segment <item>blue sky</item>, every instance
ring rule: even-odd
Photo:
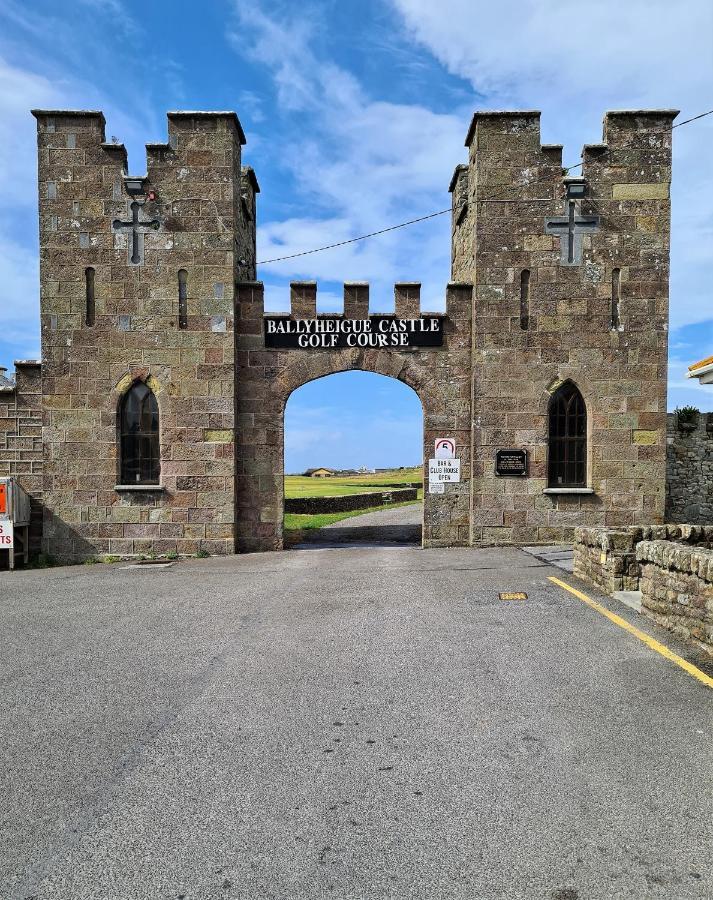
[[[440,0],[307,0],[301,3],[260,0],[205,0],[201,2],[110,0],[0,0],[0,363],[12,368],[12,359],[39,356],[35,144],[31,107],[103,108],[109,134],[127,143],[132,172],[145,171],[144,142],[165,139],[167,109],[236,109],[248,136],[244,160],[254,166],[260,181],[258,259],[265,259],[346,238],[449,206],[447,187],[454,165],[465,160],[464,138],[473,109],[541,108],[543,142],[564,143],[566,164],[579,161],[581,144],[601,141],[601,117],[606,108],[679,107],[684,118],[713,107],[713,4],[708,0],[601,0],[589,5],[553,0]],[[713,177],[709,160],[713,137],[713,116],[675,131],[673,199],[670,366],[670,407],[686,403],[713,410],[713,392],[684,379],[686,365],[713,352],[713,304],[709,284],[713,261]],[[309,385],[290,402],[286,468],[294,470],[312,464],[399,464],[412,439],[418,456],[419,409],[406,387],[393,382],[356,374]],[[340,309],[342,280],[370,280],[373,309],[390,309],[394,280],[421,280],[426,305],[440,310],[449,268],[448,216],[344,248],[260,268],[270,309],[287,308],[287,283],[294,278],[317,278],[321,310]]]

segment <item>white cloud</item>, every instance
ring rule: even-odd
[[[260,225],[258,259],[269,259],[336,242],[451,205],[447,187],[454,165],[461,160],[467,114],[438,114],[424,106],[392,103],[369,97],[353,75],[330,60],[316,56],[310,45],[312,32],[302,19],[271,18],[255,3],[237,3],[238,25],[234,32],[234,47],[270,68],[280,105],[285,114],[298,116],[299,126],[286,138],[280,158],[310,216],[291,216]],[[449,272],[449,216],[443,219],[310,256],[264,266],[260,271],[282,278],[314,278],[331,281],[364,280],[371,282],[372,309],[392,308],[394,281],[420,277],[432,309],[442,309]]]
[[[0,230],[0,285],[2,285],[2,302],[0,302],[0,330],[3,342],[14,345],[17,349],[14,355],[20,357],[39,357],[39,332],[38,265],[36,251],[19,245]],[[1,364],[8,365],[11,360],[0,360]]]
[[[360,389],[353,380],[342,386],[344,401],[340,406],[309,405],[314,394],[312,385],[304,386],[293,393],[287,404],[285,412],[285,449],[286,471],[298,471],[314,465],[326,465],[332,468],[418,464],[422,456],[422,418],[414,404],[412,413],[394,412],[389,406],[400,392],[411,394],[411,389],[401,384],[396,392],[391,388],[381,400],[387,405],[377,414],[355,407],[355,399]],[[369,388],[374,389],[377,375],[363,375],[364,381],[369,380]]]
[[[39,282],[37,248],[37,164],[36,123],[29,111],[33,108],[104,108],[109,123],[108,134],[117,132],[121,138],[137,144],[139,135],[146,139],[156,135],[158,129],[148,122],[145,115],[128,117],[120,111],[115,103],[102,96],[93,84],[84,82],[78,77],[61,76],[45,68],[41,55],[28,52],[22,68],[0,55],[0,182],[2,186],[2,215],[0,219],[0,327],[3,341],[16,346],[15,356],[39,356]],[[2,12],[29,35],[33,47],[43,34],[38,25],[39,17],[8,2]],[[143,170],[146,164],[141,159],[135,169]],[[108,3],[105,11],[110,14],[112,3]],[[63,39],[69,40],[66,32],[62,31]],[[73,39],[77,44],[80,39],[76,34]],[[2,359],[6,366],[11,360]]]
[[[488,95],[489,104],[529,102],[529,108],[557,107],[561,118],[609,98],[627,98],[629,103],[674,107],[683,100],[703,102],[710,97],[711,34],[713,30],[713,7],[708,0],[626,0],[600,0],[586,6],[528,0],[502,0],[497,4],[467,0],[448,0],[448,12],[430,0],[392,0],[411,36],[429,50],[454,74],[468,80],[479,93]],[[575,9],[581,14],[574,17],[565,13]]]
[[[57,108],[63,99],[62,89],[42,75],[15,67],[0,57],[0,179],[2,183],[2,200],[4,206],[17,205],[23,206],[36,204],[35,180],[37,163],[36,156],[35,121],[29,110],[34,107]]]
[[[566,144],[566,162],[578,161],[582,143],[601,141],[601,117],[607,108],[679,106],[687,113],[709,108],[713,68],[710,49],[713,7],[707,0],[691,0],[677,4],[649,0],[601,0],[577,20],[558,19],[551,5],[535,0],[490,4],[468,0],[450,0],[447,13],[431,0],[392,0],[409,38],[427,48],[449,72],[469,82],[482,107],[542,108],[543,141]],[[299,124],[285,140],[281,160],[310,214],[271,220],[260,228],[258,259],[271,259],[343,240],[449,205],[445,188],[453,166],[464,158],[462,143],[472,107],[439,113],[420,105],[391,103],[369,96],[351,73],[313,51],[314,28],[305,17],[269,16],[258,3],[237,2],[239,26],[233,46],[270,69],[283,112],[298,115]],[[389,309],[393,281],[421,277],[430,308],[441,309],[449,267],[449,223],[446,217],[336,249],[262,267],[268,277],[371,281],[374,309]],[[707,273],[713,263],[713,213],[701,200],[713,192],[707,149],[713,137],[713,118],[676,131],[673,192],[671,307],[671,329],[711,319]]]
[[[710,109],[713,80],[713,4],[708,0],[602,0],[584,5],[565,5],[532,0],[504,0],[497,4],[467,0],[449,0],[447,16],[440,5],[427,0],[391,0],[410,38],[432,53],[450,73],[468,81],[476,93],[486,97],[485,108],[533,108],[542,110],[543,142],[565,143],[567,165],[578,161],[582,143],[601,141],[600,119],[606,109],[650,107],[681,108],[683,118]],[[713,117],[675,131],[672,197],[671,329],[713,318],[708,284],[713,258],[713,211],[709,202],[713,192],[713,176],[709,163],[709,148],[713,138]],[[566,9],[576,9],[582,14],[567,18]]]

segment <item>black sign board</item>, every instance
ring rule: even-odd
[[[496,451],[496,463],[495,470],[497,476],[526,476],[528,467],[528,454],[526,449],[503,449]]]
[[[397,318],[389,315],[372,315],[365,319],[346,319],[340,316],[323,316],[313,319],[295,319],[284,316],[267,316],[264,320],[265,347],[288,349],[318,349],[365,348],[403,349],[415,347],[439,347],[443,345],[444,316],[424,316],[412,319]]]

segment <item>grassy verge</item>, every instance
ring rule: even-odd
[[[298,531],[319,528],[329,525],[341,520],[389,508],[393,508],[413,505],[422,499],[422,491],[419,491],[419,500],[384,505],[376,507],[332,513],[312,514],[297,514],[287,513],[284,517],[284,530],[289,531]]]

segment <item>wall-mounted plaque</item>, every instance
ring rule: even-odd
[[[496,458],[495,471],[497,476],[526,476],[528,473],[528,452],[524,449],[502,449],[496,451]]]
[[[295,319],[284,316],[269,316],[264,319],[265,347],[289,349],[321,349],[362,348],[404,349],[414,347],[438,347],[443,345],[444,317],[437,315],[407,319],[386,315],[372,315],[365,319],[348,319],[338,316],[320,316],[315,319]]]

